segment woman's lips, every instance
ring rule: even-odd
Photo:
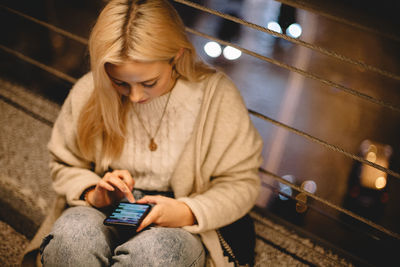
[[[141,100],[137,103],[144,103],[148,101],[148,99],[143,99],[145,100]]]

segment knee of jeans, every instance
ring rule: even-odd
[[[44,238],[40,247],[41,264],[48,266],[109,266],[112,253],[112,248],[103,239],[99,238],[95,240],[85,239],[82,235],[79,239],[71,238],[71,235],[55,234],[51,234]]]
[[[115,251],[115,258],[119,261],[129,260],[138,264],[137,266],[192,266],[193,263],[201,261],[201,257],[204,256],[204,249],[199,238],[181,229],[171,228],[160,228],[156,227],[142,232],[132,239],[118,247]]]
[[[44,264],[43,255],[44,250],[49,243],[51,239],[53,239],[54,236],[51,234],[50,234],[43,239],[39,249],[39,251],[41,258],[41,263]]]
[[[49,266],[108,266],[111,259],[113,246],[112,244],[105,234],[100,231],[84,231],[80,232],[59,232],[48,235],[43,241],[40,249],[41,257],[41,261],[43,265],[45,264]]]
[[[45,249],[50,254],[61,251],[66,254],[70,253],[73,255],[76,253],[80,254],[85,253],[90,253],[95,250],[105,251],[109,250],[113,241],[113,229],[102,224],[104,216],[97,211],[90,210],[93,208],[85,207],[75,207],[68,210],[58,219],[54,225],[50,235],[45,238],[42,243],[42,255]]]

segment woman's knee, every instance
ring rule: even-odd
[[[52,230],[53,235],[72,245],[81,246],[90,243],[94,243],[93,240],[102,239],[107,240],[111,238],[112,227],[103,226],[103,220],[105,219],[105,215],[101,212],[91,207],[74,207],[66,210],[62,215],[55,223]]]
[[[205,254],[203,246],[199,237],[179,228],[170,228],[154,227],[140,233],[132,239],[116,248],[114,258],[116,266],[120,265],[125,266],[129,264],[136,266],[204,266]]]
[[[78,263],[90,263],[87,261],[93,261],[108,262],[111,257],[112,249],[112,242],[113,236],[112,229],[103,225],[104,214],[90,207],[75,207],[66,210],[56,222],[50,234],[43,241],[41,248],[42,256],[42,260],[49,264],[51,261],[55,265],[62,265],[60,261],[66,264],[71,261]]]

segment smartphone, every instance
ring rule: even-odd
[[[147,204],[142,204],[126,202],[120,202],[112,211],[107,217],[104,221],[104,225],[115,226],[127,226],[135,228],[139,227],[140,224],[145,217],[151,209],[151,205]]]

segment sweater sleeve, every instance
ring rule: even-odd
[[[92,171],[93,164],[89,161],[84,159],[79,149],[77,142],[77,122],[79,117],[80,111],[88,99],[93,87],[92,77],[89,73],[82,77],[74,86],[70,92],[63,105],[52,130],[52,134],[48,146],[51,157],[50,164],[50,171],[53,182],[53,187],[57,194],[65,196],[68,204],[73,206],[78,205],[88,205],[85,201],[79,199],[85,189],[96,184],[100,178],[97,174]]]
[[[253,207],[259,192],[260,184],[258,169],[262,162],[261,153],[263,145],[262,139],[253,124],[249,116],[248,111],[238,90],[229,79],[223,78],[217,85],[216,91],[206,112],[204,125],[198,128],[201,133],[200,150],[200,173],[197,174],[204,183],[200,192],[189,197],[179,198],[190,207],[197,220],[197,225],[184,227],[190,232],[199,233],[222,227],[231,223],[242,217]]]

